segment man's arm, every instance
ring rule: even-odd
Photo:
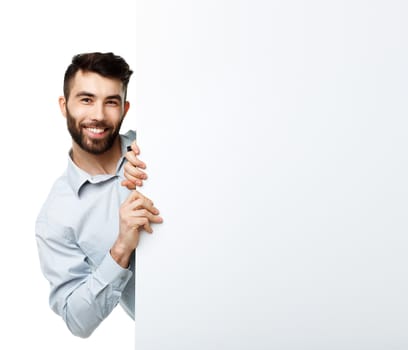
[[[50,284],[50,296],[49,300],[51,308],[62,317],[70,330],[74,335],[84,338],[89,337],[104,319],[108,316],[118,303],[124,290],[133,273],[128,268],[131,254],[138,244],[140,231],[152,232],[151,223],[158,223],[163,220],[158,216],[158,211],[150,200],[138,192],[133,191],[120,207],[120,221],[118,238],[110,250],[106,254],[99,266],[95,266],[87,257],[76,242],[75,234],[71,229],[49,221],[48,217],[40,217],[36,224],[36,237],[42,271]]]
[[[133,273],[128,269],[124,269],[115,262],[108,251],[98,267],[93,264],[75,242],[74,233],[68,227],[63,227],[56,223],[51,222],[46,218],[40,217],[36,224],[36,237],[41,267],[44,275],[50,284],[49,304],[53,311],[62,317],[71,333],[78,337],[85,338],[89,337],[98,326],[111,312],[118,303],[122,293]]]

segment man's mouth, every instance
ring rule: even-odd
[[[108,128],[96,127],[92,127],[94,126],[86,127],[85,125],[84,129],[89,136],[92,137],[100,137],[104,136]]]
[[[95,128],[87,127],[89,128],[85,128],[89,131],[95,134],[102,134],[105,130],[106,129],[100,128]]]

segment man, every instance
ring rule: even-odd
[[[134,141],[135,133],[130,131],[123,135],[119,133],[123,120],[129,109],[129,103],[126,99],[127,87],[132,72],[124,59],[111,53],[100,53],[96,52],[76,55],[66,70],[64,78],[64,96],[59,98],[60,109],[67,122],[67,127],[72,139],[72,147],[69,153],[67,170],[54,184],[38,216],[36,223],[36,237],[41,267],[44,275],[50,284],[49,306],[61,316],[73,334],[83,338],[88,337],[119,303],[130,316],[134,319],[134,252],[138,244],[141,231],[152,232],[152,224],[162,222],[159,212],[150,199],[135,190],[128,190],[135,184],[140,185],[146,175],[140,168],[144,165],[137,157],[138,149]],[[130,145],[134,151],[127,152]]]

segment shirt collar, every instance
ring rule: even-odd
[[[92,176],[80,168],[73,162],[69,152],[68,158],[67,175],[67,179],[70,186],[74,193],[79,197],[79,194],[81,187],[87,183],[98,183],[119,175],[119,173],[122,168],[125,158],[125,154],[127,151],[127,147],[135,140],[136,136],[135,131],[130,130],[126,134],[120,135],[121,147],[121,153],[122,155],[118,162],[115,174],[100,175]]]

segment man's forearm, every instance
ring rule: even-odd
[[[122,293],[132,275],[132,272],[117,266],[115,261],[110,256],[106,256],[101,265],[89,276],[85,282],[81,284],[74,290],[70,294],[66,300],[62,312],[62,316],[68,327],[73,334],[82,338],[89,337],[102,321],[108,316],[118,303]]]

